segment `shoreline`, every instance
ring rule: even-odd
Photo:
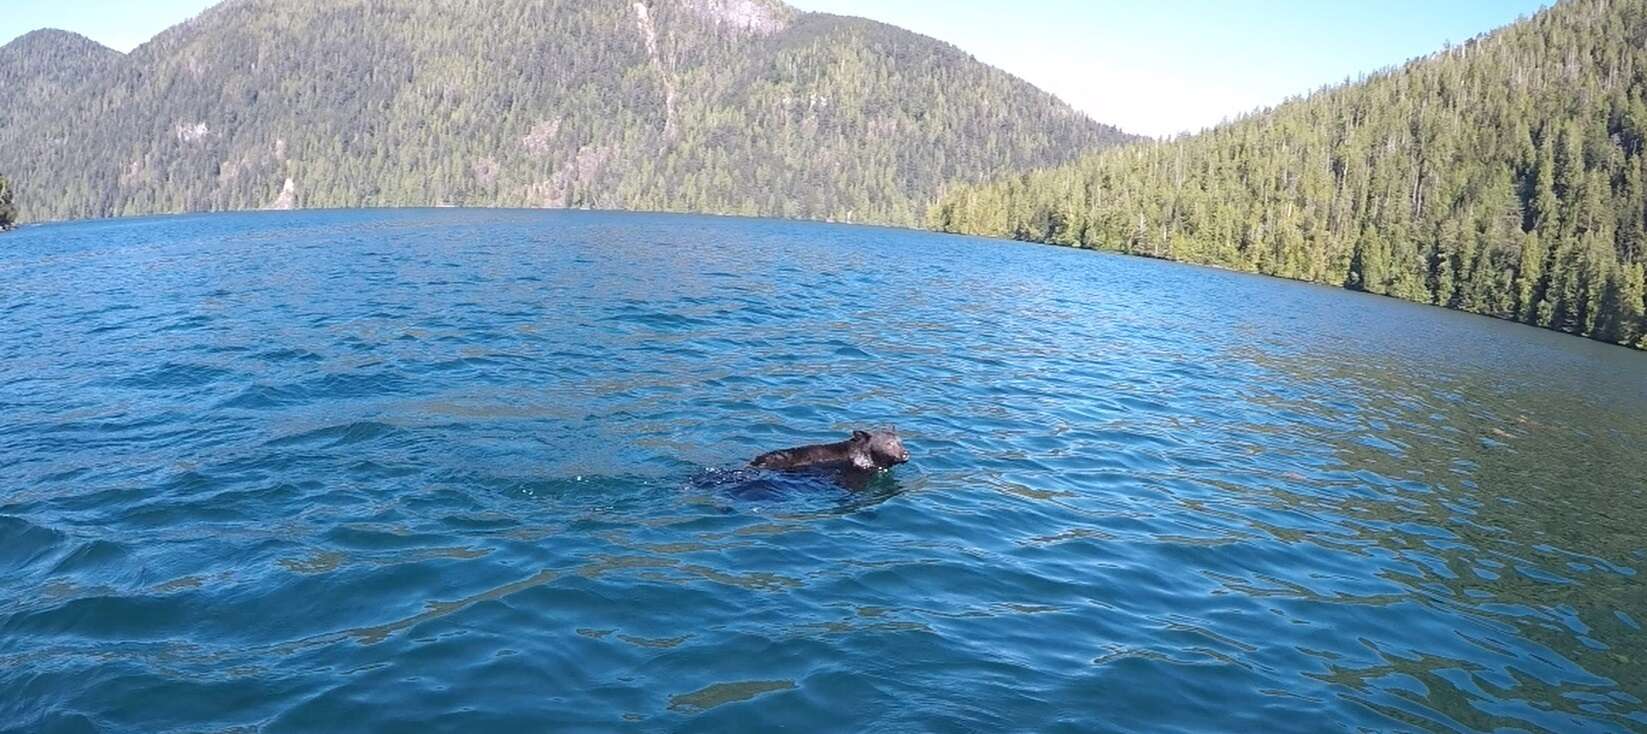
[[[868,228],[978,239],[999,243],[1012,243],[1143,259],[1234,274],[1279,280],[1365,295],[1505,322],[1637,352],[1647,352],[1647,342],[1637,345],[1615,342],[1501,316],[1404,298],[1325,282],[1239,269],[1213,263],[1204,263],[1112,249],[1059,244],[1019,238],[950,231],[919,226],[824,219],[804,219],[718,212],[650,209],[621,209],[490,206],[461,206],[437,204],[429,205],[298,208],[281,210],[259,209],[235,209],[162,212],[87,218],[14,222],[8,226],[0,226],[0,234],[26,228],[236,214],[283,214],[366,211],[413,211],[458,210],[507,212],[567,212],[706,217],[723,219],[758,220]]]

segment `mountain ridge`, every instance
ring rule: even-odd
[[[26,220],[288,206],[458,205],[584,207],[765,215],[915,225],[944,185],[1071,159],[1085,150],[1135,139],[942,41],[865,19],[802,12],[771,0],[452,1],[433,8],[406,0],[344,0],[340,2],[228,0],[158,35],[32,117],[0,128],[0,171],[11,176]]]
[[[0,86],[0,130],[17,121],[41,114],[49,100],[70,94],[88,79],[96,77],[118,62],[123,55],[82,35],[54,28],[45,28],[29,32],[0,47],[0,78],[9,82]]]

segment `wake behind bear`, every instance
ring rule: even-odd
[[[752,467],[779,471],[829,473],[845,486],[856,489],[862,488],[876,474],[908,461],[910,457],[895,429],[867,432],[859,430],[853,432],[851,438],[837,443],[808,445],[764,453],[750,462]]]

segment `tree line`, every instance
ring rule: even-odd
[[[928,222],[939,230],[1119,251],[1320,282],[1508,319],[1647,349],[1647,187],[1647,0],[1566,0],[1526,20],[1395,69],[1321,91],[1196,135],[1097,153],[1075,162],[947,191]]]

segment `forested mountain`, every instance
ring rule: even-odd
[[[44,107],[60,102],[89,79],[98,77],[119,61],[121,54],[82,36],[64,31],[47,29],[31,32],[0,48],[0,132],[19,121],[34,119],[44,111]]]
[[[1195,136],[1095,154],[1074,163],[949,191],[933,212],[932,226],[945,230],[1115,250],[1333,284],[1529,323],[1647,349],[1643,273],[1647,252],[1647,0],[1566,0],[1528,20],[1392,70],[1305,97]]]
[[[394,205],[484,205],[682,210],[915,224],[947,181],[978,181],[1025,167],[1066,162],[1084,151],[1129,139],[1023,82],[933,39],[863,19],[803,13],[768,0],[228,0],[84,77],[80,85],[54,83],[48,70],[4,73],[20,80],[23,118],[0,126],[0,172],[11,176],[25,219],[72,218],[193,210]]]

